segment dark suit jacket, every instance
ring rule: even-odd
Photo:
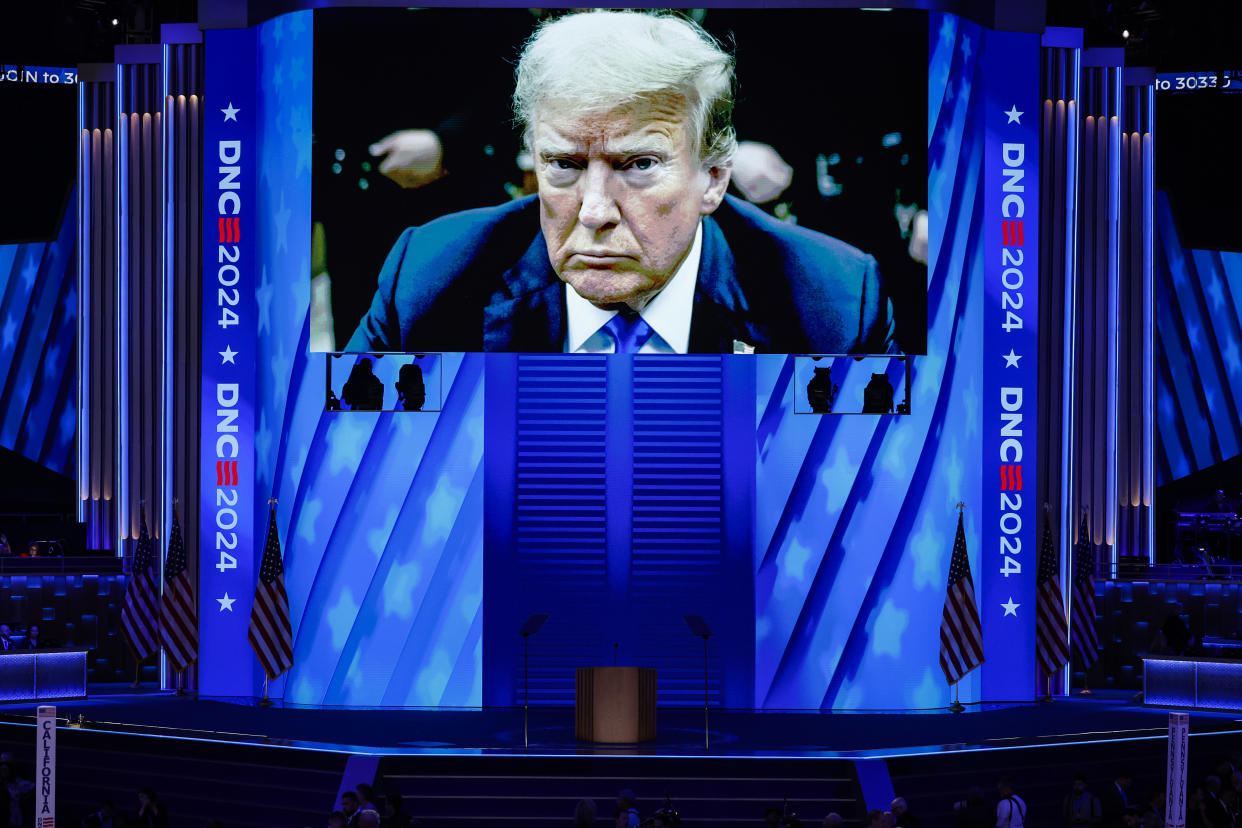
[[[532,196],[497,207],[453,213],[403,233],[383,265],[373,303],[347,345],[346,351],[438,350],[444,351],[561,352],[568,324],[563,286],[551,266],[539,224],[538,199]],[[737,339],[763,353],[887,353],[892,340],[891,315],[874,258],[834,238],[779,221],[748,204],[728,196],[718,210],[703,221],[703,246],[691,320],[689,351],[700,353],[732,353]]]

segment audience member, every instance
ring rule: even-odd
[[[115,808],[114,804],[111,800],[105,799],[100,804],[98,809],[85,817],[81,822],[82,828],[114,828],[115,816]]]
[[[593,828],[597,815],[597,808],[595,802],[591,799],[581,799],[576,806],[574,820],[574,828]]]
[[[1139,828],[1140,824],[1140,817],[1138,809],[1133,807],[1127,807],[1123,812],[1123,824],[1124,828]]]
[[[366,809],[360,809],[358,813],[358,828],[380,828],[380,815],[375,809],[368,808]]]
[[[866,819],[866,828],[881,828],[883,812],[878,809],[873,809],[868,812]]]
[[[916,816],[912,814],[904,797],[895,797],[890,804],[891,813],[893,814],[897,828],[920,828],[920,822]]]
[[[8,624],[0,624],[0,649],[5,651],[17,648],[16,642],[12,641],[12,632]]]
[[[391,792],[383,796],[384,806],[384,813],[381,820],[382,828],[411,828],[416,822],[404,809],[403,798],[399,793]]]
[[[166,809],[160,801],[156,792],[151,787],[144,787],[137,792],[139,807],[135,817],[135,821],[138,828],[168,828],[169,823]]]
[[[1206,777],[1202,786],[1203,792],[1203,814],[1210,828],[1233,828],[1233,821],[1228,809],[1221,799],[1222,789],[1222,783],[1220,778],[1214,774]]]
[[[881,813],[880,824],[880,828],[895,828],[895,815],[890,811],[885,811]]]
[[[34,794],[34,786],[32,782],[20,776],[10,757],[6,754],[0,762],[0,793],[6,797],[9,805],[8,824],[16,828],[33,824]]]
[[[1208,828],[1210,823],[1205,814],[1205,802],[1204,791],[1201,786],[1196,786],[1192,789],[1188,788],[1186,811],[1186,828]]]
[[[360,810],[372,810],[379,811],[373,800],[373,789],[371,785],[365,782],[361,782],[354,786],[359,798],[359,806]]]
[[[620,791],[617,796],[616,803],[617,810],[624,813],[626,817],[626,822],[622,823],[618,817],[617,826],[628,826],[628,828],[639,828],[641,822],[638,811],[635,806],[635,799],[633,791],[627,788]]]
[[[2,533],[0,533],[0,557],[7,557],[12,555],[12,549],[6,536]]]
[[[341,796],[341,809],[346,818],[346,828],[355,828],[358,824],[358,819],[360,807],[359,799],[357,793],[353,791],[345,791]]]
[[[822,828],[842,828],[843,824],[843,818],[839,813],[831,812],[823,819]]]
[[[1141,821],[1143,828],[1165,828],[1165,789],[1157,789],[1152,791],[1148,798],[1147,804],[1141,815]]]
[[[1079,774],[1074,777],[1072,791],[1063,800],[1062,813],[1064,824],[1070,828],[1097,828],[1102,822],[1102,807],[1099,799],[1087,789],[1086,776]]]
[[[1103,823],[1106,828],[1121,828],[1123,821],[1123,811],[1130,806],[1129,797],[1130,791],[1133,781],[1133,773],[1128,769],[1122,768],[1117,773],[1113,780],[1106,788],[1101,797]]]
[[[996,808],[995,828],[1023,828],[1026,817],[1026,803],[1015,792],[1011,782],[1008,778],[1003,778],[998,781],[997,786],[999,798]]]
[[[347,818],[343,811],[337,810],[330,813],[328,817],[328,828],[346,828],[347,822]]]
[[[765,828],[778,828],[781,824],[784,813],[782,808],[775,806],[771,806],[766,809],[764,822]]]
[[[43,645],[40,637],[40,630],[38,626],[32,624],[27,628],[26,637],[21,646],[25,649],[38,649]]]
[[[972,787],[967,793],[966,798],[954,804],[955,817],[954,828],[994,828],[995,822],[995,816],[993,811],[988,805],[982,789],[978,787]]]

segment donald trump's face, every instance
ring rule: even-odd
[[[552,101],[540,106],[530,135],[541,208],[541,226],[552,266],[560,278],[591,303],[607,309],[625,305],[640,311],[669,281],[690,250],[701,217],[712,213],[720,204],[729,181],[728,166],[704,168],[699,159],[696,138],[688,127],[688,111],[683,98],[672,93],[643,99],[605,112],[585,113],[567,103]]]

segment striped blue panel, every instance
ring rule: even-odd
[[[74,474],[74,440],[76,429],[76,359],[75,350],[77,298],[74,258],[76,210],[66,209],[56,240],[48,242],[0,245],[0,371],[0,444],[61,474]]]
[[[633,492],[630,573],[631,606],[635,617],[640,664],[657,668],[659,703],[679,705],[702,704],[704,692],[702,643],[689,633],[681,617],[686,613],[702,614],[710,623],[718,621],[718,586],[726,575],[723,564],[723,420],[726,412],[722,389],[722,359],[717,356],[650,357],[635,357],[633,392]],[[716,702],[720,694],[720,647],[709,650],[708,694]],[[736,607],[730,610],[742,614],[746,608]]]
[[[1242,416],[1239,412],[1242,392],[1242,253],[1187,249],[1181,245],[1173,212],[1165,192],[1156,193],[1157,248],[1155,257],[1157,485],[1167,483],[1242,453]]]
[[[608,597],[606,535],[606,476],[605,439],[607,358],[602,356],[525,356],[518,356],[516,533],[520,583],[524,606],[552,615],[543,630],[531,640],[530,703],[572,704],[575,667],[604,663],[607,636],[604,623]],[[514,673],[515,698],[524,698],[522,663],[517,662]]]

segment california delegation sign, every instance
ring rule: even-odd
[[[56,708],[52,706],[41,706],[37,708],[36,747],[36,769],[35,828],[55,828],[56,746]]]

